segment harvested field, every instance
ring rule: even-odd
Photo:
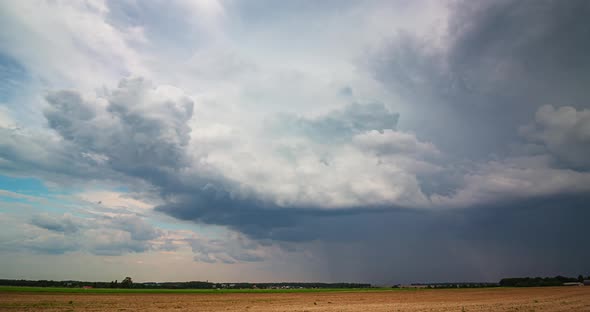
[[[223,311],[444,311],[590,311],[590,287],[549,287],[545,288],[509,288],[394,291],[334,292],[310,293],[237,293],[209,294],[101,294],[0,292],[0,311]]]

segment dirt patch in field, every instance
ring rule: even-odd
[[[298,311],[427,311],[545,311],[590,311],[590,287],[550,287],[552,288],[492,289],[469,289],[402,291],[337,292],[323,293],[211,294],[95,294],[37,293],[16,293],[10,292],[0,293],[0,311],[79,311],[83,312],[94,311]]]

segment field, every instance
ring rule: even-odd
[[[63,289],[46,289],[45,293],[33,288],[2,287],[0,291],[0,311],[79,311],[83,312],[96,311],[277,311],[457,311],[590,311],[590,287],[505,288],[472,289],[404,290],[305,291],[278,292],[250,291],[246,293],[201,291],[183,292],[176,291],[147,293],[130,291],[115,293],[102,292],[95,290],[85,293],[81,291],[67,292]]]

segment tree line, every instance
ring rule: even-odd
[[[131,277],[126,277],[119,282],[118,280],[107,282],[94,282],[70,280],[63,281],[45,280],[30,280],[0,279],[0,285],[5,286],[53,287],[61,287],[80,288],[84,287],[101,288],[126,288],[149,289],[262,289],[285,288],[368,288],[373,285],[366,283],[330,283],[298,282],[260,283],[248,283],[244,282],[232,283],[215,283],[207,281],[167,282],[144,282],[138,283],[133,281]],[[412,286],[424,286],[428,288],[467,288],[490,287],[500,286],[501,287],[531,287],[554,286],[561,286],[565,283],[580,282],[581,284],[585,280],[590,280],[590,276],[585,277],[580,274],[577,278],[560,276],[550,277],[527,277],[505,278],[501,279],[499,283],[443,283],[413,284]],[[401,287],[405,287],[400,285],[395,285],[394,288]]]
[[[577,282],[582,283],[586,280],[590,280],[590,275],[585,278],[580,274],[577,278],[560,276],[550,277],[529,277],[509,278],[505,278],[500,281],[500,286],[509,287],[531,287],[554,286],[561,286],[565,283],[570,283]]]
[[[7,286],[51,287],[61,287],[80,288],[84,287],[101,288],[126,288],[149,289],[215,289],[219,288],[226,289],[253,289],[290,288],[366,288],[371,287],[371,284],[365,283],[318,283],[292,282],[270,283],[247,283],[243,282],[235,283],[214,283],[206,281],[170,282],[134,282],[129,276],[119,282],[118,280],[107,282],[93,282],[70,280],[63,281],[45,280],[24,280],[0,279],[0,285]]]

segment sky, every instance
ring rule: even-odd
[[[139,1],[131,0],[41,1],[0,1],[0,278],[110,281],[130,276],[137,281],[299,281],[392,283],[462,281],[492,281],[515,276],[590,275],[590,235],[590,21],[590,2],[583,0],[503,0],[273,1],[267,0]]]

